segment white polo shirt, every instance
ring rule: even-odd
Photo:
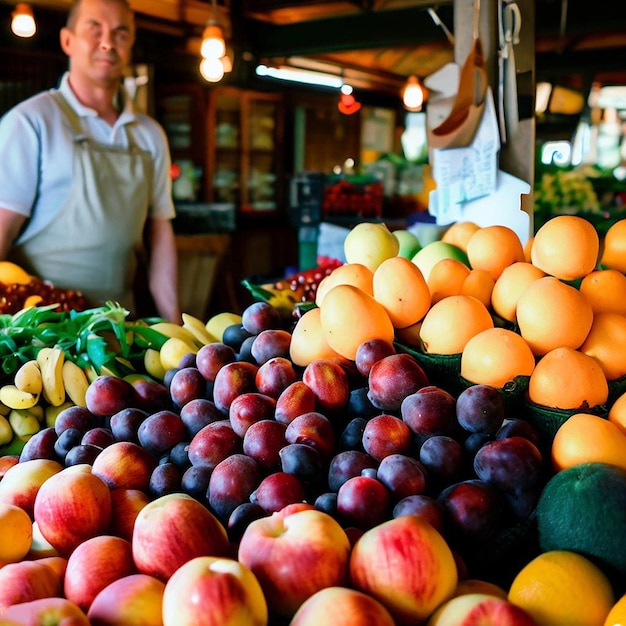
[[[11,210],[31,218],[18,239],[18,243],[44,228],[53,214],[64,202],[69,193],[73,176],[73,133],[65,116],[51,95],[54,89],[36,95],[15,106],[0,118],[0,207]],[[61,80],[59,89],[69,104],[79,116],[81,125],[86,135],[101,144],[128,146],[127,131],[131,134],[133,142],[139,147],[150,152],[154,160],[154,182],[151,193],[150,212],[151,217],[171,218],[175,215],[171,189],[169,146],[162,127],[150,117],[133,111],[131,98],[125,97],[125,107],[113,127],[99,117],[96,111],[79,103],[69,85],[69,73],[65,73]]]

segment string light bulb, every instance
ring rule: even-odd
[[[414,75],[409,77],[402,91],[402,99],[404,107],[409,111],[416,112],[421,111],[424,101],[424,89],[417,77]]]
[[[17,36],[27,38],[34,36],[36,32],[36,25],[33,12],[31,6],[25,3],[18,3],[12,15],[11,30]]]
[[[222,27],[214,21],[209,21],[203,32],[201,47],[201,56],[206,59],[219,59],[225,55],[226,49]]]
[[[200,73],[205,80],[209,82],[218,82],[223,78],[225,71],[224,65],[220,58],[203,58],[200,64]]]

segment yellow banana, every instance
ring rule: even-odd
[[[152,329],[157,331],[169,338],[176,338],[191,344],[196,344],[197,342],[196,338],[189,330],[189,329],[175,323],[162,321],[151,325]]]
[[[62,367],[62,377],[65,393],[74,404],[78,406],[86,407],[85,397],[89,383],[87,376],[81,367],[72,361],[68,360],[64,360]]]
[[[10,423],[6,417],[0,414],[0,446],[6,445],[12,441],[14,435],[13,430]]]
[[[42,375],[40,368],[36,360],[34,359],[22,364],[15,374],[14,381],[15,386],[22,391],[37,395],[41,394],[43,386]]]
[[[224,331],[228,326],[236,324],[241,324],[242,316],[238,314],[230,312],[221,312],[214,315],[207,321],[205,326],[210,335],[216,338],[217,341],[222,341]]]
[[[36,358],[37,363],[42,373],[46,362],[53,350],[52,347],[43,346],[39,351]]]
[[[63,350],[55,347],[49,354],[42,369],[43,389],[43,395],[45,400],[50,404],[54,406],[60,406],[65,400],[66,396],[63,378],[63,365],[65,358]]]
[[[13,431],[16,436],[25,441],[41,430],[41,424],[37,417],[37,415],[27,410],[13,409],[9,415],[9,422]]]
[[[162,381],[165,375],[165,369],[161,362],[160,351],[151,348],[147,348],[144,353],[144,367],[147,373],[154,379]]]
[[[214,343],[218,340],[206,329],[205,323],[199,319],[187,313],[182,313],[183,329],[187,329],[202,346],[209,343]]]
[[[21,390],[13,384],[6,384],[0,388],[0,402],[12,409],[28,409],[36,405],[39,400],[39,394],[35,394]]]
[[[162,367],[166,370],[172,369],[178,367],[183,356],[190,353],[196,354],[198,349],[195,343],[185,341],[175,337],[171,337],[162,345],[160,352],[160,358]]]

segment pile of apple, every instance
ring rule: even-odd
[[[35,623],[32,611],[61,615],[77,608],[84,619],[73,624],[260,625],[271,623],[301,626],[326,623],[355,626],[366,622],[378,625],[436,623],[435,610],[456,595],[459,579],[482,579],[477,589],[505,588],[520,566],[535,556],[532,511],[548,473],[540,440],[529,423],[508,415],[500,392],[484,385],[473,385],[457,395],[432,384],[414,357],[377,338],[361,344],[352,363],[319,358],[300,368],[289,359],[291,331],[275,307],[258,301],[244,310],[241,323],[226,327],[222,338],[188,355],[160,381],[100,376],[88,386],[85,405],[61,410],[53,427],[43,429],[28,441],[19,457],[0,457],[0,506],[20,506],[33,520],[33,543],[23,560],[0,567],[0,613],[18,623]],[[484,609],[496,625],[503,609],[513,625],[533,624],[527,616],[503,597],[496,607]],[[466,601],[453,622],[461,625],[470,608]]]

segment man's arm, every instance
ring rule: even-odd
[[[14,241],[17,237],[26,219],[26,217],[16,212],[0,208],[0,260],[6,260]]]
[[[153,219],[148,220],[149,261],[149,287],[159,315],[165,319],[177,323],[182,321],[178,295],[178,268],[176,242],[171,220],[167,219]]]

